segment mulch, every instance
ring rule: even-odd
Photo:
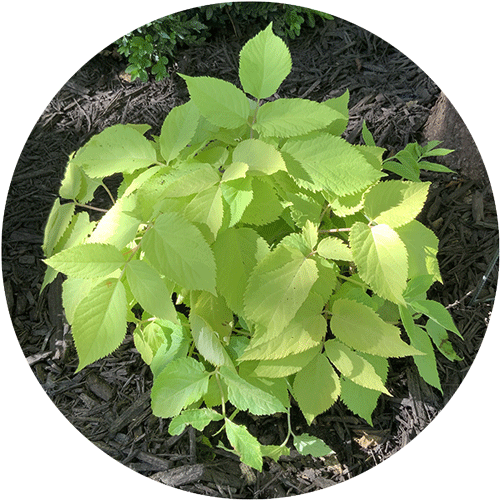
[[[295,407],[291,410],[294,430],[318,436],[336,451],[336,457],[314,458],[293,453],[278,463],[266,462],[262,473],[245,470],[231,453],[212,447],[190,428],[174,438],[167,433],[168,422],[153,416],[148,401],[153,377],[134,348],[131,335],[115,353],[74,375],[78,360],[61,310],[60,279],[39,295],[45,269],[41,247],[44,225],[57,192],[69,154],[106,127],[118,123],[148,123],[157,135],[168,111],[189,99],[186,87],[177,73],[215,76],[238,84],[238,54],[242,45],[260,27],[240,27],[241,34],[222,32],[203,47],[183,49],[169,79],[159,82],[128,82],[123,75],[125,64],[109,49],[95,56],[71,78],[47,106],[28,139],[12,179],[4,215],[2,242],[2,268],[7,301],[14,329],[29,364],[41,386],[66,418],[97,447],[138,473],[183,490],[206,495],[239,498],[271,498],[306,493],[346,481],[390,457],[420,433],[449,401],[470,368],[487,328],[495,295],[498,272],[498,223],[491,187],[488,180],[460,170],[452,174],[424,174],[424,179],[433,181],[427,204],[419,217],[440,239],[439,261],[444,284],[434,284],[429,297],[443,303],[449,310],[464,338],[452,337],[453,345],[463,361],[451,362],[437,353],[443,394],[422,382],[411,359],[393,360],[387,383],[393,398],[382,395],[370,426],[339,403],[308,426]],[[301,97],[321,101],[350,90],[351,119],[344,138],[352,142],[360,140],[361,125],[365,119],[377,142],[391,153],[401,149],[410,141],[421,140],[423,128],[441,91],[434,82],[407,58],[385,42],[358,27],[337,19],[303,31],[302,37],[289,43],[294,64],[292,72],[279,90],[279,97]],[[264,444],[276,444],[287,434],[285,417],[258,417],[242,414],[241,419]]]

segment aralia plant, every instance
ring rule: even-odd
[[[441,391],[433,346],[450,359],[457,359],[447,332],[459,333],[444,305],[426,298],[429,287],[441,279],[437,259],[438,241],[434,233],[416,219],[426,200],[430,183],[419,181],[420,169],[448,170],[427,158],[449,153],[435,142],[422,146],[411,144],[393,158],[383,160],[384,149],[376,146],[368,129],[363,127],[364,145],[353,145],[340,138],[348,122],[348,93],[321,103],[299,98],[271,99],[292,68],[290,51],[269,25],[241,48],[239,70],[241,88],[217,78],[180,75],[187,84],[191,100],[168,113],[158,137],[146,138],[147,125],[119,124],[107,128],[70,156],[60,190],[47,222],[43,247],[47,268],[43,288],[60,272],[67,276],[62,290],[63,305],[82,369],[114,351],[131,330],[137,350],[153,372],[151,402],[154,415],[170,420],[169,433],[179,434],[188,424],[201,431],[211,422],[221,437],[218,445],[229,447],[249,466],[261,471],[264,456],[277,460],[294,446],[300,453],[322,456],[333,452],[322,440],[308,434],[294,434],[290,421],[291,401],[295,401],[308,424],[339,400],[369,423],[380,394],[390,395],[386,385],[389,358],[412,357],[424,381]],[[236,417],[239,410],[256,415],[288,414],[289,432],[284,442],[263,446]],[[113,204],[97,222],[89,218],[90,203],[98,186],[106,188]],[[123,178],[116,194],[112,194],[104,180],[117,173]],[[387,170],[399,175],[387,181]]]

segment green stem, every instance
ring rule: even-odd
[[[292,432],[291,423],[291,407],[289,407],[287,412],[287,416],[288,432],[286,437],[283,442],[280,446],[285,446],[289,439],[292,435],[294,436],[296,435]]]
[[[343,232],[347,232],[351,231],[351,228],[334,228],[336,229],[320,230],[317,232],[322,233],[330,233]]]
[[[109,189],[103,181],[101,184],[102,186],[105,190],[109,196],[113,204],[117,203],[116,202],[112,194]]]
[[[338,275],[337,277],[354,284],[364,289],[364,290],[368,289],[368,286],[363,283],[361,283],[358,281],[346,276],[342,275]]]
[[[75,205],[80,207],[90,209],[92,210],[101,212],[106,213],[108,212],[108,210],[90,206],[91,205],[82,204],[75,201]]]
[[[219,388],[220,393],[221,397],[221,402],[222,414],[225,419],[226,417],[226,416],[225,400],[221,382],[220,379],[220,375],[217,367],[215,374],[216,381]]]

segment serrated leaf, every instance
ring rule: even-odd
[[[89,243],[105,243],[113,245],[120,249],[123,248],[136,237],[137,231],[141,221],[129,213],[135,209],[135,200],[131,197],[120,198],[107,212],[100,220],[88,240]]]
[[[72,332],[79,359],[78,371],[101,358],[106,356],[119,347],[125,337],[127,328],[126,315],[127,305],[125,289],[122,283],[115,278],[109,278],[101,282],[91,289],[86,296],[82,298],[76,307],[74,314],[72,326]]]
[[[348,89],[341,96],[333,98],[327,100],[322,102],[322,104],[329,107],[335,111],[338,115],[336,119],[326,128],[326,131],[331,134],[337,136],[341,136],[345,130],[347,126],[349,119],[349,114],[348,105],[350,96]]]
[[[171,435],[178,435],[183,432],[187,425],[190,425],[201,432],[207,425],[213,421],[219,421],[223,419],[223,416],[214,410],[207,408],[202,408],[200,409],[186,410],[171,420],[168,430]]]
[[[182,358],[187,356],[190,347],[192,343],[192,337],[185,326],[165,321],[155,321],[162,329],[164,334],[168,341],[162,344],[155,353],[151,362],[150,367],[154,377],[157,377],[169,363],[176,359]]]
[[[194,314],[190,314],[190,318],[191,330],[196,347],[198,351],[207,361],[216,366],[226,365],[227,366],[234,366],[227,352],[223,346],[218,335],[217,334],[204,319]]]
[[[425,182],[414,183],[396,180],[392,180],[376,184],[364,195],[364,210],[366,215],[372,220],[378,224],[386,224],[393,228],[400,227],[416,218],[422,209],[425,203],[430,185],[430,182]]]
[[[244,211],[239,222],[246,224],[255,225],[264,225],[276,221],[282,213],[284,209],[278,197],[276,192],[271,185],[257,178],[252,178],[252,187],[253,195],[252,199]]]
[[[414,220],[396,229],[396,231],[407,249],[408,253],[408,277],[413,278],[420,275],[432,275],[435,281],[442,282],[437,255],[439,242],[432,230],[426,227],[418,221]]]
[[[161,154],[167,164],[175,158],[188,144],[193,137],[197,127],[199,119],[199,111],[192,101],[188,102],[171,110],[164,121],[159,139],[160,149]]]
[[[168,364],[155,378],[151,392],[151,404],[154,415],[159,417],[166,418],[174,417],[179,414],[182,409],[198,400],[206,393],[210,374],[206,371],[203,364],[191,358],[184,357],[175,360]]]
[[[201,114],[210,122],[216,126],[231,129],[237,128],[246,124],[250,113],[250,107],[248,99],[242,91],[230,83],[213,77],[194,77],[178,74],[186,81],[191,98]]]
[[[144,261],[137,260],[133,260],[128,263],[125,274],[132,293],[139,304],[148,312],[156,317],[174,322],[178,321],[176,311],[171,298],[171,294],[168,289],[165,283],[157,272]]]
[[[302,455],[310,455],[314,457],[322,457],[332,453],[333,450],[329,447],[320,439],[314,436],[312,436],[306,433],[301,434],[293,436],[294,445],[297,451]]]
[[[286,410],[282,403],[278,398],[267,392],[253,385],[225,366],[220,366],[220,373],[224,381],[227,385],[228,391],[228,398],[231,403],[239,409],[243,411],[248,411],[256,415],[268,415],[276,413],[285,412]]]
[[[152,178],[149,184],[155,184],[160,187],[161,197],[174,198],[183,197],[199,193],[219,182],[220,178],[218,173],[211,165],[204,163],[180,163],[175,169],[171,170],[166,173],[160,174]]]
[[[398,303],[405,303],[402,294],[405,288],[408,275],[408,253],[404,244],[397,233],[386,224],[381,224],[371,227],[363,223],[357,222],[352,225],[349,237],[353,258],[361,278],[368,283],[375,293],[388,300]]]
[[[52,257],[54,249],[58,242],[65,232],[73,217],[75,208],[74,202],[61,205],[59,198],[56,198],[44,229],[44,240],[42,245],[42,249],[46,257]]]
[[[229,307],[239,315],[243,314],[243,298],[249,276],[255,266],[269,251],[268,246],[264,239],[251,228],[231,228],[221,233],[213,245],[213,249],[217,268],[217,288],[224,296]]]
[[[151,321],[142,329],[139,327],[135,328],[133,335],[135,347],[141,355],[141,357],[146,364],[150,365],[154,357],[158,350],[164,343],[168,343],[168,340],[164,333],[162,326],[155,321]]]
[[[261,446],[257,439],[249,433],[245,426],[236,424],[226,418],[225,423],[226,432],[228,439],[243,463],[259,471],[262,471],[263,460],[262,457]]]
[[[352,261],[352,254],[351,250],[341,239],[333,237],[329,237],[320,241],[317,250],[319,255],[325,258],[335,260]]]
[[[223,199],[228,204],[230,215],[229,227],[232,227],[239,222],[243,214],[253,198],[252,182],[251,178],[242,177],[237,179],[222,182],[220,187]]]
[[[250,363],[258,363],[255,365],[254,372],[255,376],[267,378],[282,378],[296,373],[303,369],[319,352],[321,350],[321,346],[316,346],[296,354],[291,354],[280,359],[254,361],[250,361]]]
[[[315,261],[311,259],[306,259],[298,250],[279,247],[259,262],[250,276],[244,298],[245,317],[266,327],[271,334],[279,334],[290,322],[306,299],[314,283],[318,277],[318,273]]]
[[[263,137],[278,137],[285,138],[299,136],[325,127],[338,117],[337,113],[327,106],[324,106],[319,103],[305,99],[295,98],[283,98],[275,101],[265,103],[258,110],[255,123],[252,127]]]
[[[286,165],[279,151],[271,145],[257,139],[248,139],[239,143],[234,150],[232,158],[234,162],[244,163],[248,165],[248,173],[255,175],[270,175],[280,170],[286,170]]]
[[[372,134],[369,130],[366,124],[366,121],[363,121],[362,128],[362,136],[364,141],[367,146],[376,146],[376,144]]]
[[[239,77],[244,91],[259,99],[264,99],[269,97],[275,93],[283,81],[290,73],[292,64],[290,53],[282,39],[274,35],[272,31],[272,24],[269,24],[267,28],[248,41],[243,47],[240,52]]]
[[[240,358],[240,360],[267,360],[280,359],[290,355],[300,353],[318,345],[326,332],[327,326],[326,321],[321,313],[324,305],[324,301],[319,295],[311,293],[307,298],[287,327],[277,336],[272,337],[265,331],[263,335],[259,336],[254,335],[251,340],[247,348]]]
[[[310,426],[316,416],[324,412],[332,406],[338,398],[340,394],[340,381],[338,376],[326,356],[322,354],[318,354],[300,371],[296,374],[293,386],[293,394],[307,422]],[[317,391],[310,388],[321,388],[321,390]]]
[[[400,357],[420,354],[420,352],[407,344],[400,337],[400,330],[395,326],[384,322],[373,309],[356,301],[345,299],[338,299],[333,304],[330,325],[333,334],[346,345],[357,351],[377,356],[390,357]]]
[[[82,185],[82,173],[80,168],[70,161],[67,164],[65,172],[59,191],[59,195],[63,198],[73,200],[75,200],[79,193]]]
[[[320,134],[310,139],[287,141],[281,150],[295,159],[297,163],[287,163],[287,170],[296,179],[304,181],[317,190],[325,190],[330,193],[340,196],[353,194],[367,187],[384,175],[372,167],[364,157],[355,148],[342,138],[324,134]]]
[[[222,191],[220,186],[216,185],[208,188],[198,193],[189,203],[183,213],[186,218],[192,222],[198,222],[206,225],[209,229],[215,239],[222,225],[224,213],[223,204]]]
[[[89,142],[77,151],[72,161],[76,166],[81,167],[90,178],[102,178],[118,172],[126,172],[130,173],[138,169],[147,167],[157,162],[155,149],[149,140],[131,126],[118,124],[105,129],[91,138]]]
[[[431,300],[414,300],[409,305],[416,311],[425,315],[444,328],[456,334],[463,339],[460,333],[454,323],[450,313],[441,303]]]
[[[173,212],[163,214],[158,217],[153,225],[145,234],[142,240],[142,248],[149,262],[161,273],[181,286],[193,290],[205,290],[215,294],[215,280],[216,274],[215,263],[212,251],[199,229],[178,213]]]
[[[290,450],[287,446],[281,445],[283,446],[277,445],[261,445],[261,449],[262,455],[270,458],[276,462],[283,456],[290,456]]]
[[[385,393],[390,396],[383,382],[376,372],[374,368],[366,359],[359,355],[340,341],[330,339],[325,344],[325,350],[328,357],[332,364],[341,372],[343,376],[364,387]]]
[[[92,243],[82,244],[64,250],[45,260],[46,264],[63,273],[70,277],[90,279],[107,276],[120,267],[125,263],[125,258],[115,246],[108,244]]]

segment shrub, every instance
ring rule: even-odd
[[[228,2],[191,9],[162,18],[147,24],[124,36],[116,42],[118,52],[126,57],[129,63],[125,71],[131,75],[132,81],[138,78],[144,82],[148,81],[150,72],[157,81],[169,76],[167,69],[175,60],[179,46],[197,46],[202,44],[211,36],[224,28],[233,28],[237,25],[247,25],[250,21],[253,25],[264,26],[272,20],[278,35],[292,39],[300,35],[301,27],[304,23],[311,27],[315,26],[316,18],[331,19],[330,15],[302,7],[265,2]]]
[[[78,371],[115,350],[132,327],[135,345],[154,377],[151,395],[153,414],[170,420],[169,432],[179,434],[188,424],[202,431],[210,422],[224,430],[228,440],[218,445],[232,447],[244,463],[261,471],[264,455],[276,460],[289,452],[289,438],[300,453],[321,456],[332,452],[324,442],[308,434],[294,434],[289,420],[292,397],[309,425],[339,399],[369,423],[380,394],[391,395],[386,385],[389,358],[412,356],[424,381],[441,391],[432,342],[446,357],[456,359],[447,331],[460,335],[445,307],[425,296],[431,284],[441,280],[436,255],[439,243],[433,232],[416,220],[426,199],[430,183],[419,181],[420,168],[443,170],[427,158],[448,153],[434,142],[425,146],[413,145],[389,160],[383,160],[384,149],[376,146],[367,128],[362,129],[365,145],[351,145],[340,137],[348,122],[348,94],[320,103],[304,99],[270,99],[291,70],[291,54],[269,25],[241,49],[239,75],[243,90],[218,78],[184,76],[191,100],[168,113],[158,137],[146,139],[147,125],[116,125],[103,130],[70,157],[59,195],[55,202],[46,227],[43,248],[48,266],[44,287],[60,272],[68,276],[63,286],[63,302],[79,358]],[[264,447],[235,416],[241,410],[257,415],[288,414],[289,432],[284,442]],[[124,176],[115,201],[98,222],[91,222],[87,210],[96,188],[117,172]],[[385,167],[396,171],[406,179],[386,179]],[[401,327],[410,342],[403,341]]]

